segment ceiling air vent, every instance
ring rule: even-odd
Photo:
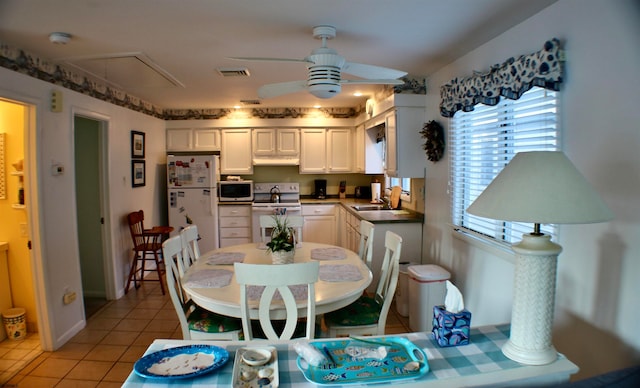
[[[255,99],[251,100],[246,99],[244,100],[240,100],[241,103],[246,106],[251,105],[259,105],[261,104],[260,100]]]
[[[236,67],[232,68],[218,68],[216,69],[218,73],[224,77],[246,77],[250,76],[250,74],[248,68],[242,67]]]

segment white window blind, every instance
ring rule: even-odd
[[[533,224],[500,221],[469,215],[466,210],[513,157],[517,152],[543,150],[557,150],[559,146],[558,127],[558,111],[557,92],[535,87],[516,100],[501,99],[497,106],[476,105],[473,112],[457,112],[452,119],[449,135],[450,167],[451,209],[453,224],[467,230],[508,243],[520,241],[523,233],[533,232]],[[556,240],[557,228],[553,225],[541,225],[541,231]]]

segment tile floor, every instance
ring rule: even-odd
[[[20,370],[1,387],[7,388],[72,387],[120,387],[132,370],[134,362],[141,357],[155,338],[182,338],[178,320],[168,294],[163,296],[157,283],[145,283],[137,290],[133,289],[121,299],[110,302],[87,321],[87,326],[58,350],[54,352],[43,352],[32,361],[25,362],[30,352],[40,352],[38,334],[29,334],[25,340],[6,340],[0,343],[0,382],[4,373],[11,375]],[[386,334],[403,333],[409,331],[408,319],[397,314],[393,304],[387,320]]]

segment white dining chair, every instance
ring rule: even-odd
[[[277,265],[269,265],[234,263],[236,281],[240,286],[240,297],[242,324],[245,340],[254,340],[251,323],[248,291],[250,286],[265,286],[259,299],[258,312],[260,326],[268,340],[289,340],[295,335],[299,316],[297,304],[294,294],[288,286],[301,285],[307,285],[305,339],[313,339],[315,334],[315,284],[318,280],[319,272],[319,261]],[[275,299],[277,291],[280,295],[286,311],[286,318],[285,325],[280,334],[276,332],[271,316],[272,303],[281,303]]]
[[[287,222],[288,226],[294,229],[295,233],[294,233],[296,245],[298,245],[303,242],[302,235],[302,231],[304,223],[304,218],[301,216],[290,215],[286,215]],[[267,229],[274,227],[276,222],[274,216],[270,215],[261,215],[259,219],[260,225],[261,236],[261,240],[262,244],[266,244],[269,240],[267,234]]]
[[[399,272],[399,264],[402,242],[402,238],[394,232],[387,231],[385,237],[385,253],[376,292],[374,297],[363,295],[353,303],[343,308],[324,315],[324,321],[329,331],[329,337],[333,337],[349,335],[384,335],[387,317],[397,284]]]
[[[186,227],[180,231],[180,235],[182,243],[183,252],[182,254],[186,269],[192,264],[200,257],[200,253],[198,241],[199,237],[197,225],[192,224]]]
[[[374,224],[370,222],[365,220],[360,220],[360,235],[359,256],[361,260],[366,263],[367,266],[370,270],[372,265],[372,260],[374,232],[375,231]]]
[[[201,308],[194,303],[182,289],[182,276],[179,263],[183,262],[182,251],[183,253],[181,236],[177,235],[166,240],[162,245],[166,268],[166,279],[167,287],[181,326],[183,339],[222,340],[240,340],[242,324],[240,319],[224,316],[210,312]]]

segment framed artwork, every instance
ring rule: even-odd
[[[132,187],[138,187],[145,186],[145,160],[132,160]]]
[[[145,133],[137,131],[131,131],[131,158],[145,158]]]

